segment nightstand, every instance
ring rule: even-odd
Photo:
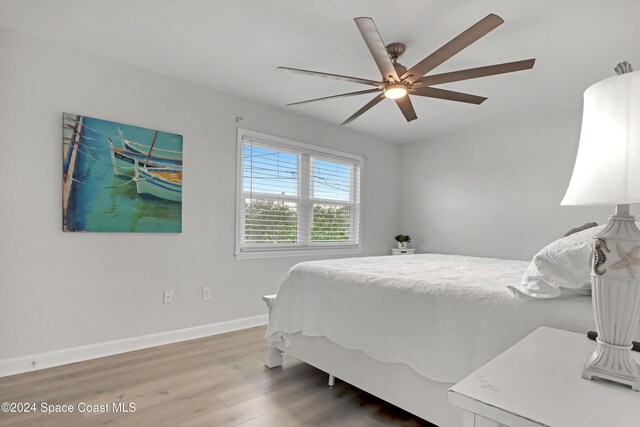
[[[451,388],[447,394],[450,403],[463,409],[463,427],[496,427],[500,426],[529,427],[549,426],[558,427],[636,427],[640,425],[638,411],[640,407],[640,392],[633,391],[628,387],[602,381],[589,381],[581,378],[582,369],[588,357],[595,348],[595,342],[591,341],[585,335],[545,327],[541,327]],[[635,360],[640,360],[640,353],[634,353]]]
[[[414,254],[415,252],[415,248],[391,248],[391,254],[394,255],[407,255]]]

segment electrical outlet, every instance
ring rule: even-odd
[[[210,300],[212,297],[212,291],[211,287],[207,286],[202,288],[203,300]]]
[[[163,293],[163,303],[166,304],[171,304],[173,301],[173,291],[171,290],[165,290]]]

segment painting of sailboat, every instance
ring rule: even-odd
[[[63,113],[63,231],[111,232],[182,232],[182,181],[183,163],[182,159],[183,139],[181,135],[74,114]]]

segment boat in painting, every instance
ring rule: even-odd
[[[144,194],[175,202],[182,202],[182,169],[163,168],[155,167],[151,168],[134,163],[134,167],[135,175],[134,180],[136,184],[138,194]]]
[[[182,169],[182,153],[180,152],[155,148],[155,151],[166,151],[169,155],[178,156],[180,157],[166,157],[155,155],[151,155],[151,151],[154,150],[153,144],[147,145],[127,140],[119,129],[120,135],[116,139],[120,139],[122,148],[115,148],[112,138],[108,138],[114,175],[133,177],[135,173],[134,167],[136,164],[141,167],[152,168],[157,168]],[[146,153],[135,147],[146,148],[148,153]]]

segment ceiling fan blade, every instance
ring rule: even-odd
[[[401,79],[406,80],[411,84],[418,80],[427,73],[458,53],[503,23],[505,20],[494,14],[490,14],[481,20],[428,56],[404,73]]]
[[[372,18],[366,17],[359,17],[354,19],[357,26],[379,69],[384,80],[389,80],[390,76],[394,81],[398,82],[399,78],[387,51],[384,43],[379,34]]]
[[[351,116],[342,123],[341,122],[341,126],[352,122],[363,114],[384,99],[384,93],[381,93],[375,97],[364,106]]]
[[[395,100],[396,103],[408,122],[417,119],[417,116],[413,106],[409,97],[410,96],[404,96],[404,97],[396,99]]]
[[[354,92],[346,93],[335,95],[324,97],[313,99],[303,101],[287,104],[288,106],[297,105],[318,101],[323,100],[335,98],[347,97],[365,94],[379,92],[383,89],[368,89],[366,90],[358,91]]]
[[[286,67],[278,67],[277,70],[287,71],[299,74],[308,75],[339,80],[369,85],[380,87],[382,87],[384,82],[379,82],[371,80],[348,76],[327,73]]]
[[[458,81],[471,79],[488,76],[519,71],[531,69],[534,65],[535,59],[524,60],[481,67],[445,73],[435,75],[425,76],[415,82],[416,84],[420,83],[424,86],[429,86]]]
[[[429,87],[425,87],[417,89],[410,91],[411,95],[416,95],[421,96],[441,99],[461,102],[474,104],[479,105],[487,99],[486,97],[477,96],[463,93],[440,89]]]

